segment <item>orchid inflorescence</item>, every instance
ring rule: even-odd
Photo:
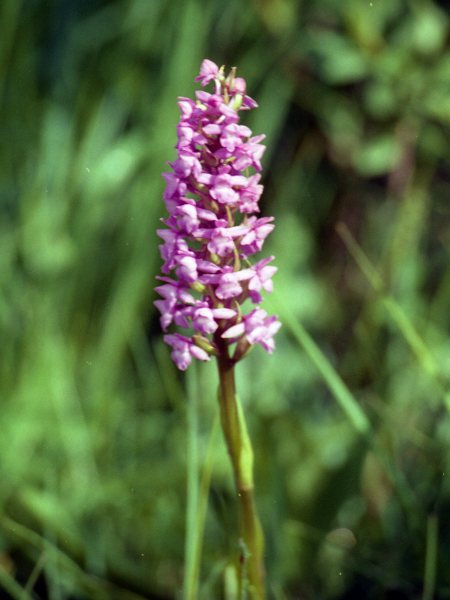
[[[251,264],[249,257],[260,251],[267,236],[274,228],[273,217],[256,217],[253,213],[259,213],[258,203],[264,187],[260,184],[261,158],[265,149],[261,143],[265,135],[254,136],[247,126],[239,124],[239,111],[256,108],[256,102],[246,94],[246,81],[237,76],[233,67],[228,75],[212,61],[204,59],[197,79],[203,87],[214,81],[214,93],[196,91],[196,99],[178,98],[181,115],[177,130],[177,159],[170,164],[172,172],[162,174],[167,182],[164,198],[169,217],[163,221],[168,228],[157,230],[164,242],[160,247],[163,260],[161,284],[156,289],[162,298],[155,303],[161,314],[161,326],[165,332],[171,324],[188,330],[189,334],[168,333],[163,338],[172,348],[172,358],[179,369],[185,370],[194,358],[206,360],[235,344],[231,359],[234,363],[242,358],[254,344],[259,344],[270,353],[275,347],[273,337],[280,327],[279,321],[259,307],[262,300],[261,291],[272,291],[272,277],[277,269],[271,265],[272,256]],[[247,299],[256,306],[244,315],[243,306]],[[176,278],[167,277],[173,271]]]

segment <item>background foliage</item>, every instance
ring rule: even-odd
[[[426,0],[227,0],[114,0],[3,0],[0,6],[0,90],[2,143],[0,147],[0,389],[1,393],[0,580],[3,598],[97,599],[180,598],[183,585],[199,571],[199,599],[221,598],[224,567],[236,541],[233,487],[221,437],[214,428],[216,377],[213,364],[180,376],[170,361],[152,304],[154,280],[160,265],[155,230],[163,212],[161,173],[174,154],[177,95],[191,95],[202,57],[238,68],[261,107],[247,121],[256,133],[266,132],[264,215],[276,215],[277,227],[267,246],[277,259],[276,291],[267,304],[284,322],[273,357],[256,349],[239,367],[239,390],[246,406],[257,454],[258,501],[267,535],[267,568],[273,599],[444,598],[450,597],[449,332],[450,63],[449,18],[443,3]],[[192,571],[183,576],[185,551]],[[191,509],[197,498],[206,513]],[[185,545],[186,507],[188,503],[188,539]]]

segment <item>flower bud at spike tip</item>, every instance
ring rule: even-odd
[[[258,344],[271,354],[275,346],[273,337],[280,327],[279,320],[258,307],[262,300],[261,291],[270,292],[276,267],[267,265],[274,257],[252,261],[253,255],[261,250],[265,239],[274,227],[271,217],[257,217],[263,187],[260,183],[261,160],[265,147],[261,142],[265,135],[253,136],[251,130],[240,122],[239,112],[256,108],[256,102],[246,94],[246,81],[237,75],[234,66],[226,76],[224,67],[219,67],[211,60],[205,58],[195,79],[203,86],[213,84],[212,92],[196,91],[196,100],[179,97],[180,119],[177,129],[176,160],[170,163],[171,171],[163,174],[166,184],[164,199],[169,215],[163,222],[167,229],[157,230],[164,243],[160,247],[163,262],[164,284],[156,289],[163,299],[154,302],[161,313],[161,323],[164,330],[174,327],[183,328],[183,333],[168,333],[163,338],[172,348],[172,358],[179,369],[185,370],[193,359],[209,360],[219,344],[236,345],[235,362],[243,357],[253,345]],[[256,306],[245,314],[241,307],[247,299]]]
[[[198,335],[194,335],[193,338],[194,343],[199,347],[204,350],[209,354],[214,355],[212,354],[217,354],[217,351],[215,347],[204,337]]]

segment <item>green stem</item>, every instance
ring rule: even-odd
[[[257,513],[254,497],[253,468],[253,453],[243,413],[236,393],[234,371],[234,362],[229,358],[227,346],[222,346],[217,358],[220,383],[220,392],[219,396],[222,428],[233,468],[234,478],[239,502],[241,545],[239,560],[239,580],[242,588],[240,596],[246,598],[247,591],[251,600],[265,600],[263,556],[264,548],[263,533]]]

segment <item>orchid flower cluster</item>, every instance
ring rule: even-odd
[[[270,316],[260,307],[262,291],[272,292],[272,277],[277,269],[270,264],[274,257],[264,258],[252,264],[249,258],[261,250],[265,239],[274,228],[273,217],[255,217],[263,187],[260,183],[261,159],[265,148],[261,143],[265,135],[252,136],[250,128],[239,123],[239,111],[256,108],[256,102],[246,94],[246,81],[237,76],[234,67],[226,77],[224,70],[206,58],[196,79],[203,87],[214,81],[214,93],[196,91],[196,99],[178,98],[181,115],[177,130],[177,159],[170,164],[172,172],[162,174],[167,183],[164,199],[169,216],[162,222],[168,227],[157,231],[164,243],[160,246],[164,276],[157,278],[163,283],[155,289],[162,298],[154,302],[161,314],[161,326],[165,332],[172,324],[187,330],[186,335],[168,332],[163,338],[172,348],[172,358],[180,370],[186,370],[193,358],[205,361],[227,349],[234,347],[232,359],[236,363],[257,343],[270,353],[275,348],[273,337],[281,325],[275,316]],[[244,315],[243,306],[247,299],[256,306]]]

